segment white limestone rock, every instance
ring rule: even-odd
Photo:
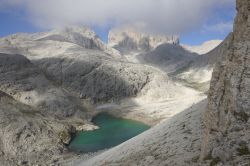
[[[158,46],[162,44],[178,44],[179,42],[179,38],[178,36],[174,36],[158,35],[144,33],[134,29],[134,28],[125,26],[127,27],[124,27],[112,29],[109,33],[108,40],[108,44],[114,48],[115,48],[120,51],[124,54],[135,51],[148,51],[154,49]]]
[[[250,120],[250,104],[249,100],[250,96],[250,50],[249,52],[250,44],[250,0],[237,0],[237,9],[238,13],[234,25],[234,30],[232,40],[232,44],[227,53],[224,61],[217,63],[213,73],[208,99],[208,107],[205,116],[205,122],[206,128],[203,140],[201,158],[204,160],[209,158],[213,161],[216,160],[218,164],[221,163],[224,165],[248,165],[250,162]]]

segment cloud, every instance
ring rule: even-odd
[[[52,28],[75,24],[78,25],[95,25],[104,26],[112,24],[112,26],[127,25],[133,25],[141,30],[149,31],[154,33],[177,34],[191,30],[196,27],[201,25],[208,16],[212,14],[212,11],[221,7],[229,7],[234,5],[234,0],[210,0],[0,0],[0,9],[6,9],[11,8],[11,10],[15,10],[15,8],[23,9],[27,14],[28,19],[34,24],[47,29]]]
[[[223,34],[227,33],[233,30],[233,22],[222,22],[212,25],[205,25],[203,29],[204,32],[206,33],[210,33],[210,32],[214,33],[218,33]]]

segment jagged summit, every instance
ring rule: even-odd
[[[93,32],[90,28],[86,27],[69,26],[61,29],[58,29],[43,33],[36,35],[34,35],[34,40],[50,40],[66,42],[71,42],[81,46],[85,48],[92,49],[103,49],[101,48],[103,44],[100,40],[99,38],[94,31]]]
[[[49,32],[45,32],[41,33],[36,37],[39,38],[43,38],[49,35],[56,34],[63,34],[67,35],[67,34],[69,35],[73,33],[77,33],[88,38],[96,38],[98,37],[94,31],[90,28],[86,26],[75,26],[71,25],[73,26],[67,26],[63,28],[60,28],[52,30]]]
[[[126,53],[134,51],[148,51],[152,49],[154,49],[158,46],[162,44],[179,44],[179,37],[177,36],[172,36],[156,35],[139,32],[133,28],[129,27],[124,27],[120,28],[112,29],[109,33],[108,40],[108,44],[113,47],[117,49],[123,53]]]

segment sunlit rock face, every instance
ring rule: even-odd
[[[133,28],[129,27],[124,27],[120,28],[113,29],[109,32],[108,41],[109,45],[117,49],[123,53],[127,53],[133,51],[148,51],[155,48],[160,45],[163,44],[179,44],[179,37],[174,35],[170,36],[147,34],[148,33],[139,32]]]
[[[234,29],[231,45],[224,61],[219,62],[216,66],[213,73],[208,100],[208,107],[205,116],[205,121],[206,129],[203,141],[202,148],[201,158],[205,160],[208,159],[225,164],[234,165],[246,165],[250,163],[250,95],[250,21],[250,0],[237,0],[237,8],[238,14],[235,20]]]
[[[104,43],[101,40],[94,31],[87,27],[70,26],[60,29],[58,29],[45,33],[34,35],[34,39],[36,40],[45,41],[50,41],[48,40],[56,41],[73,43],[87,49],[94,49],[102,51],[116,58],[120,56],[119,52],[113,48],[109,47]]]

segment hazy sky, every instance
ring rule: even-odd
[[[235,0],[123,0],[125,1],[117,0],[0,0],[0,18],[1,22],[0,31],[0,36],[18,32],[33,32],[66,26],[67,25],[91,25],[105,41],[107,33],[110,27],[125,25],[130,25],[135,27],[142,31],[146,31],[151,33],[170,34],[180,34],[182,43],[197,44],[210,39],[223,39],[232,29],[232,24],[235,13]]]

